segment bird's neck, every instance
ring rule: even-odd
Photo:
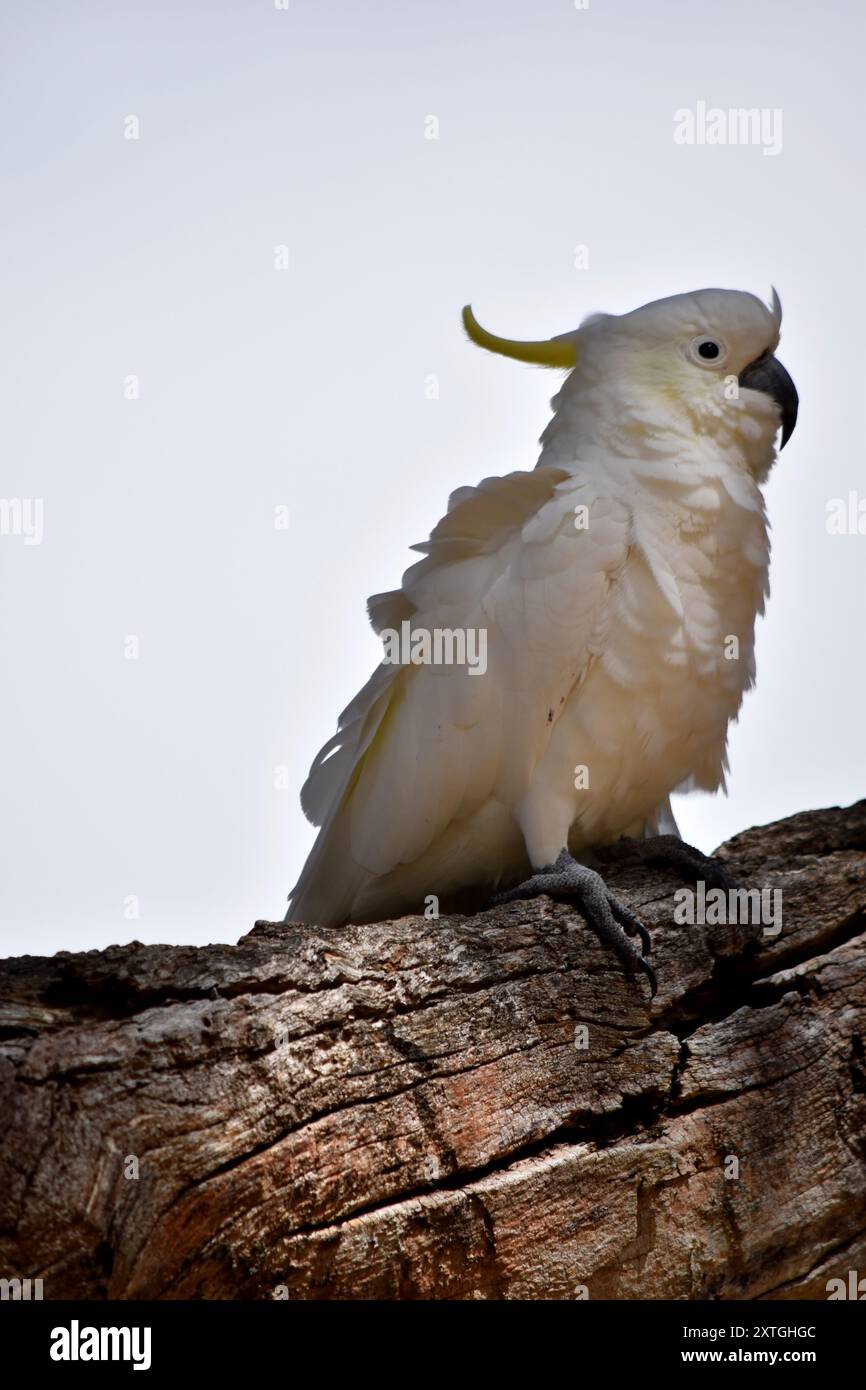
[[[687,483],[693,466],[698,474],[738,473],[758,487],[765,481],[775,459],[774,441],[779,422],[776,406],[763,394],[746,390],[740,399],[710,398],[689,405],[621,387],[614,396],[608,382],[581,378],[575,372],[551,403],[555,412],[542,436],[538,466],[557,466],[577,473],[585,461],[609,460],[616,466],[627,466],[630,461],[657,468],[660,476]]]

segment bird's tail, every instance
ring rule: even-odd
[[[343,805],[320,831],[299,878],[290,894],[286,922],[301,922],[323,926],[339,926],[350,920],[353,902],[371,875],[352,859],[349,829],[349,807]]]
[[[399,666],[382,664],[340,717],[338,733],[324,745],[314,761],[301,794],[301,804],[309,820],[322,826],[299,878],[291,892],[285,920],[327,926],[341,925],[350,919],[354,900],[373,875],[353,858],[351,840],[351,796],[366,754],[381,728],[392,699]]]

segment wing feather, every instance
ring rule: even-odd
[[[487,635],[487,670],[481,675],[459,665],[396,666],[383,663],[341,717],[338,731],[316,758],[301,797],[305,811],[323,827],[292,895],[289,919],[331,924],[348,919],[373,880],[399,878],[400,866],[417,866],[442,842],[453,859],[454,825],[481,815],[493,800],[514,810],[523,794],[562,706],[592,657],[593,637],[611,580],[626,561],[631,523],[627,501],[611,501],[602,479],[578,478],[559,468],[546,467],[486,480],[452,494],[451,507],[422,547],[423,557],[405,572],[401,589],[374,596],[369,603],[370,618],[378,632],[410,618],[412,629],[475,629]],[[580,532],[573,522],[577,503],[590,506],[590,527]]]

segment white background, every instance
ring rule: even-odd
[[[0,890],[3,954],[101,946],[116,941],[233,941],[259,917],[279,917],[312,838],[296,795],[311,759],[381,652],[363,617],[365,595],[394,585],[456,486],[533,463],[558,376],[481,354],[462,337],[458,310],[470,299],[483,323],[511,337],[542,337],[570,329],[591,310],[622,312],[650,299],[711,284],[781,295],[785,311],[781,356],[801,390],[801,421],[767,488],[774,540],[771,604],[758,636],[758,682],[730,739],[730,797],[681,799],[676,809],[684,835],[707,850],[746,825],[863,795],[864,537],[827,535],[826,502],[863,486],[864,345],[861,7],[848,0],[818,4],[618,0],[465,0],[378,3],[169,0],[145,4],[32,2],[4,6],[2,129],[4,187],[2,496],[44,499],[44,543],[0,536],[0,724],[3,745]],[[701,102],[782,109],[783,152],[674,144],[674,111]],[[140,376],[141,399],[123,399],[127,375]],[[127,635],[139,637],[140,660],[123,659]],[[278,244],[289,246],[289,270],[273,268]],[[274,529],[274,507],[289,507],[288,530]],[[426,375],[439,376],[439,400],[425,399]],[[129,114],[140,119],[140,139],[123,138]],[[589,269],[574,268],[577,244],[589,247]],[[439,118],[440,139],[425,139],[426,116]],[[141,901],[138,921],[123,915],[130,894]]]

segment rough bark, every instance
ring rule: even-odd
[[[651,1003],[645,978],[628,974],[567,905],[544,898],[467,917],[417,918],[334,931],[261,922],[235,946],[124,945],[102,951],[0,961],[0,1276],[42,1277],[45,1298],[576,1298],[788,1298],[826,1297],[826,1280],[866,1264],[866,800],[849,809],[807,813],[737,836],[719,851],[743,884],[783,890],[784,930],[771,939],[758,926],[678,925],[674,920],[675,873],[614,863],[607,879],[650,925],[660,992]]]

